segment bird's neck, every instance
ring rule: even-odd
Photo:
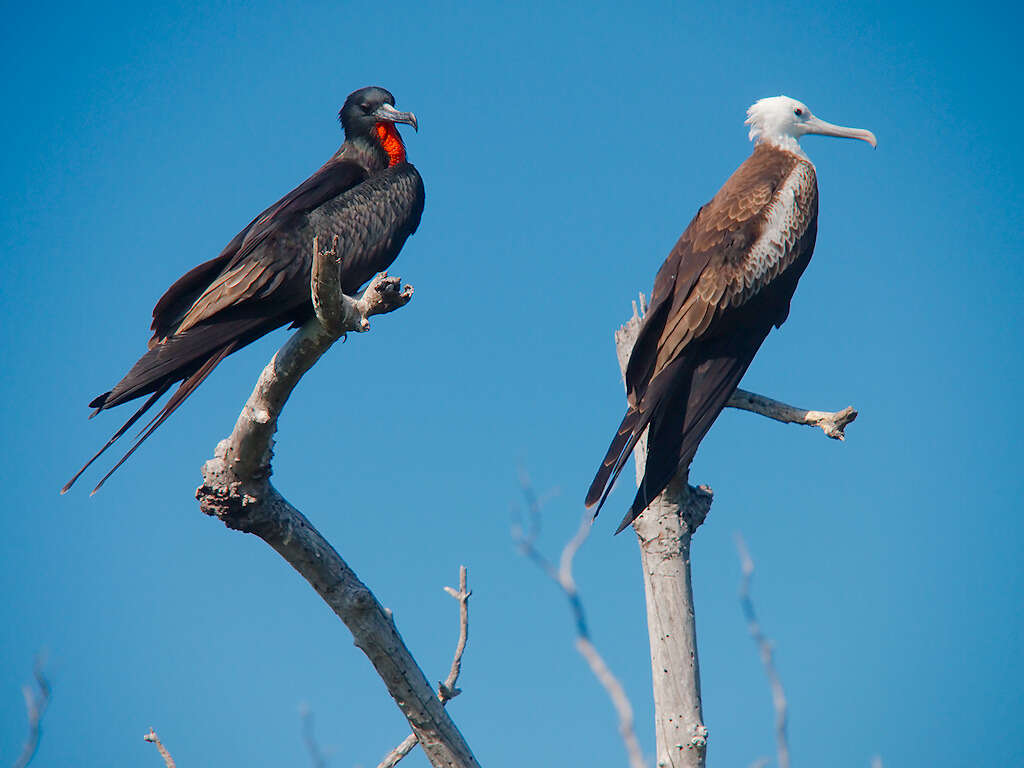
[[[349,139],[344,142],[336,155],[337,159],[344,159],[354,161],[364,168],[371,175],[379,172],[392,165],[390,155],[375,137],[363,136],[357,136]]]
[[[763,133],[755,139],[755,146],[766,146],[776,149],[791,153],[805,161],[809,161],[808,157],[804,152],[795,137],[787,134]]]

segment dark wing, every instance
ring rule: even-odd
[[[180,334],[225,310],[255,299],[269,299],[277,289],[309,269],[311,257],[305,250],[293,251],[289,246],[293,245],[295,231],[303,228],[308,216],[366,179],[366,172],[360,165],[349,160],[332,159],[302,184],[262,213],[241,232],[218,259],[222,259],[237,241],[237,247],[224,264],[220,272],[191,303],[174,329],[174,333]],[[154,310],[154,328],[159,324]],[[160,325],[165,328],[170,324],[164,320]]]
[[[329,235],[338,235],[338,254],[341,260],[341,279],[343,291],[352,295],[375,274],[389,268],[406,240],[418,228],[425,202],[423,182],[415,167],[403,162],[374,176],[350,191],[312,212],[309,219],[310,228],[323,238]],[[304,272],[308,283],[309,268]]]
[[[102,410],[149,393],[163,393],[174,381],[185,380],[124,458],[132,453],[200,385],[222,359],[270,330],[312,313],[309,285],[313,234],[339,234],[339,252],[349,263],[342,266],[343,279],[358,279],[364,270],[376,271],[390,265],[407,238],[418,227],[424,199],[422,181],[412,165],[397,166],[367,181],[362,168],[347,161],[330,161],[310,179],[252,221],[217,258],[197,267],[178,281],[159,302],[154,313],[154,337],[150,349],[111,391],[95,399],[91,405]],[[129,421],[133,423],[156,401],[154,396]],[[123,427],[89,463],[93,461],[124,432]]]

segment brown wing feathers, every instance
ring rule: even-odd
[[[683,234],[657,276],[650,309],[639,334],[626,371],[629,408],[586,495],[587,506],[597,503],[596,516],[644,429],[650,436],[644,478],[618,531],[623,529],[645,509],[679,470],[687,468],[701,442],[736,387],[773,324],[782,323],[798,279],[813,251],[816,201],[813,167],[787,152],[759,145],[749,159],[734,173],[711,202],[702,208]],[[794,172],[806,174],[798,179],[796,218],[779,223],[776,202],[780,190]],[[782,243],[760,238],[766,229],[778,226]]]

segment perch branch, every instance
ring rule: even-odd
[[[727,402],[726,406],[755,413],[783,423],[791,423],[819,427],[827,437],[841,441],[845,439],[845,427],[857,418],[858,413],[851,405],[837,412],[831,412],[801,409],[761,395],[743,390],[737,389]]]
[[[43,655],[37,655],[33,667],[33,676],[38,692],[34,691],[28,684],[23,687],[23,694],[25,702],[28,724],[28,735],[21,754],[14,764],[14,768],[26,768],[34,758],[40,742],[42,720],[49,703],[52,688],[43,671],[44,663]]]
[[[741,563],[742,578],[739,594],[741,606],[748,625],[749,632],[759,650],[761,659],[770,683],[775,714],[775,728],[779,768],[790,768],[790,758],[787,734],[788,710],[784,689],[774,664],[773,645],[761,630],[750,594],[750,585],[754,569],[754,565],[742,537],[736,534],[736,545]]]
[[[478,765],[464,738],[444,708],[398,632],[391,615],[309,520],[278,493],[270,482],[273,437],[282,408],[301,377],[344,332],[368,330],[368,317],[396,310],[410,301],[412,287],[401,288],[399,279],[378,274],[357,298],[341,293],[336,256],[331,249],[321,251],[316,240],[310,290],[321,316],[307,321],[276,354],[260,376],[229,437],[218,445],[214,456],[202,469],[204,484],[196,491],[202,512],[221,520],[227,527],[259,536],[300,573],[351,631],[356,644],[370,659],[434,766],[474,768]],[[340,303],[342,308],[337,317],[331,307]]]
[[[439,683],[438,697],[443,705],[462,692],[456,685],[461,669],[461,663],[468,639],[468,600],[472,593],[467,587],[468,573],[466,566],[460,566],[459,591],[447,586],[443,589],[460,603],[459,618],[459,637],[449,674],[445,681]],[[380,762],[377,768],[392,768],[414,748],[419,741],[414,733],[408,736]]]
[[[703,721],[690,563],[690,537],[709,512],[712,500],[711,489],[689,487],[686,472],[681,472],[632,524],[640,544],[651,656],[658,768],[704,768],[708,733]],[[646,309],[642,293],[639,313],[635,302],[633,317],[615,333],[617,353],[623,376]],[[641,482],[646,458],[647,435],[643,435],[634,449],[637,485]]]
[[[523,492],[526,497],[531,524],[528,532],[521,525],[513,528],[513,537],[522,554],[541,568],[561,589],[567,597],[573,615],[576,632],[576,648],[610,698],[619,718],[619,730],[626,748],[631,768],[645,768],[646,764],[635,731],[632,707],[621,684],[611,671],[590,638],[583,607],[573,575],[572,566],[574,557],[591,532],[593,520],[589,512],[585,512],[579,528],[563,549],[557,567],[536,548],[536,538],[538,531],[541,505],[524,475],[522,481]]]
[[[148,733],[143,735],[144,740],[151,743],[154,743],[165,763],[165,768],[176,768],[175,763],[169,752],[162,743],[152,726]]]
[[[411,286],[401,287],[401,279],[382,273],[376,276],[357,298],[342,294],[338,282],[340,276],[332,251],[320,251],[315,237],[311,290],[315,307],[332,307],[322,322],[318,317],[310,320],[284,344],[262,373],[236,424],[227,446],[223,445],[232,472],[241,479],[254,478],[261,474],[269,474],[273,436],[277,428],[277,419],[291,393],[301,378],[334,343],[348,331],[362,332],[369,329],[369,317],[394,311],[408,303],[414,293]],[[324,282],[328,274],[334,274],[334,290],[330,290]]]

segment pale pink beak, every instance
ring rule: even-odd
[[[862,140],[870,144],[873,148],[877,146],[877,141],[873,133],[869,130],[845,127],[832,124],[812,116],[803,123],[804,133]]]

